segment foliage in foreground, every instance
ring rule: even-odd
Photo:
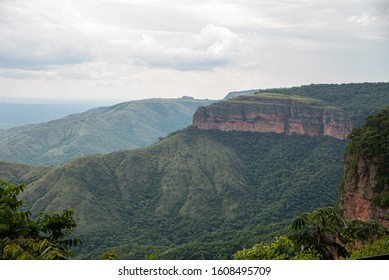
[[[389,253],[389,236],[385,236],[381,238],[369,243],[364,245],[359,248],[354,250],[349,258],[353,259],[357,259],[372,256],[377,256],[387,254]]]
[[[284,260],[288,259],[299,260],[307,259],[310,260],[317,259],[317,261],[321,257],[319,253],[313,249],[309,248],[301,252],[297,251],[295,243],[291,239],[286,236],[278,236],[280,237],[275,237],[273,243],[262,243],[254,245],[252,248],[246,249],[241,250],[237,252],[233,256],[235,260]]]
[[[0,180],[0,259],[39,259],[43,260],[58,259],[68,259],[72,254],[71,247],[77,246],[81,243],[80,239],[71,237],[71,230],[77,226],[73,218],[74,210],[65,210],[60,214],[57,213],[49,214],[40,213],[36,219],[32,219],[30,211],[21,211],[23,203],[17,196],[25,189],[25,185],[11,185]]]
[[[365,221],[355,220],[347,221],[342,219],[333,208],[319,208],[310,213],[303,213],[294,219],[288,228],[290,235],[289,237],[285,236],[276,237],[272,243],[262,243],[254,245],[252,248],[240,250],[233,255],[234,260],[266,260],[273,259],[278,260],[282,259],[305,260],[331,259],[348,258],[353,259],[389,253],[389,237],[388,230],[383,226],[373,221]]]
[[[301,247],[303,252],[307,248],[312,248],[320,254],[321,258],[326,259],[333,259],[338,256],[343,257],[347,257],[348,253],[340,240],[344,241],[343,232],[346,227],[346,222],[337,214],[333,208],[328,207],[326,208],[319,208],[310,213],[303,213],[293,220],[288,229],[292,234],[291,238]]]

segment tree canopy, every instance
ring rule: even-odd
[[[319,208],[309,213],[305,212],[296,217],[288,227],[289,236],[282,236],[276,237],[272,243],[264,242],[255,245],[251,248],[240,250],[233,255],[233,259],[240,260],[290,259],[299,260],[331,259],[346,258],[357,258],[369,256],[373,256],[377,254],[389,253],[388,230],[383,226],[374,221],[344,220],[337,214],[334,208],[328,207],[323,208]]]
[[[343,240],[343,232],[346,227],[346,222],[336,213],[334,209],[330,207],[319,208],[309,213],[303,213],[294,219],[288,229],[292,232],[292,238],[303,250],[306,248],[312,248],[320,254],[325,259],[333,259],[338,256],[347,257],[348,253],[339,240]]]
[[[72,231],[77,225],[73,218],[74,210],[65,209],[61,214],[55,213],[41,213],[34,219],[29,211],[22,211],[23,202],[18,197],[21,192],[25,189],[25,185],[12,185],[0,180],[0,259],[39,259],[43,260],[52,259],[68,259],[73,253],[71,248],[81,244],[81,240],[71,236]]]

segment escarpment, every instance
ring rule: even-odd
[[[260,132],[264,133],[269,132],[306,135],[314,137],[319,136],[330,136],[339,139],[345,139],[351,130],[351,124],[347,115],[342,111],[329,105],[322,101],[303,97],[278,94],[261,94],[257,95],[242,96],[229,100],[221,101],[210,105],[206,107],[200,107],[193,116],[193,126],[202,129],[213,129],[225,131]]]

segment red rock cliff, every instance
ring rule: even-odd
[[[341,195],[340,206],[341,211],[344,218],[349,220],[353,219],[357,219],[365,221],[370,220],[375,220],[389,228],[389,209],[381,207],[376,203],[374,202],[377,195],[376,184],[377,186],[378,171],[379,167],[373,159],[362,159],[357,162],[357,165],[354,170],[348,169],[346,167],[345,176],[345,181],[343,186],[343,190]]]
[[[276,94],[259,94],[261,95],[240,96],[236,98],[212,104],[206,107],[200,107],[193,116],[193,126],[202,129],[214,129],[226,131],[272,132],[290,134],[301,134],[311,136],[331,136],[340,139],[345,139],[351,130],[351,124],[348,117],[340,110],[329,106],[322,101],[301,97]]]
[[[382,112],[367,118],[364,125],[360,128],[354,129],[349,136],[350,141],[347,146],[344,158],[345,166],[345,171],[340,201],[339,205],[339,209],[345,219],[375,220],[389,228],[389,107]]]

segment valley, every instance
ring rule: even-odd
[[[75,132],[91,131],[87,146],[102,141],[115,141],[116,134],[130,140],[139,131],[142,139],[148,139],[145,119],[165,129],[165,137],[149,138],[153,144],[143,143],[144,147],[114,149],[97,154],[73,155],[66,149],[60,162],[49,153],[34,162],[47,165],[27,165],[28,162],[12,163],[8,160],[0,162],[0,179],[11,183],[28,185],[21,197],[32,213],[59,211],[63,209],[76,209],[75,218],[78,226],[75,232],[84,242],[77,252],[77,258],[98,259],[103,252],[113,249],[121,259],[144,259],[151,255],[163,259],[230,259],[236,251],[283,234],[286,226],[297,215],[320,207],[335,206],[339,199],[344,171],[343,156],[347,142],[344,132],[360,126],[360,119],[366,118],[370,112],[377,112],[389,104],[389,83],[366,85],[319,85],[288,89],[279,89],[280,93],[269,92],[237,97],[217,103],[209,101],[182,100],[178,101],[151,100],[134,107],[129,103],[91,110],[81,115],[68,117],[55,122],[55,134],[69,132],[67,141],[71,143]],[[264,111],[271,117],[267,119],[270,129],[244,130],[244,122],[254,122],[256,116],[250,114]],[[326,114],[339,116],[329,122],[344,134],[324,134],[322,120],[326,120]],[[132,120],[123,111],[132,111],[135,107],[142,112],[142,121],[131,127]],[[44,125],[27,127],[40,136],[52,133],[52,129]],[[203,120],[220,126],[208,127],[198,125],[198,115],[208,111],[210,116]],[[277,130],[276,123],[303,128],[299,130]],[[219,129],[225,123],[229,125],[237,120],[241,124],[234,129]],[[225,104],[239,104],[238,110],[226,110]],[[194,115],[192,126],[184,117],[190,111]],[[292,116],[283,112],[291,112],[291,105],[285,106],[285,99],[296,108]],[[2,148],[3,155],[11,149],[15,153],[18,146],[14,144],[11,148]],[[25,128],[20,128],[20,132],[11,139],[21,139]],[[113,124],[121,123],[127,130],[117,130]],[[263,106],[263,98],[271,98],[270,105]],[[35,146],[25,143],[23,153]],[[66,126],[59,125],[66,120]],[[181,127],[173,128],[179,122]],[[73,147],[78,146],[75,140]]]
[[[88,258],[98,258],[98,253],[114,246],[122,258],[142,258],[146,255],[155,253],[161,258],[199,258],[198,251],[202,251],[205,258],[218,259],[223,251],[226,258],[230,258],[233,252],[242,246],[252,245],[262,239],[270,238],[284,226],[294,216],[302,211],[320,206],[330,205],[336,200],[338,192],[336,185],[342,177],[341,155],[346,142],[329,137],[313,138],[308,136],[230,132],[204,131],[188,127],[147,148],[131,151],[117,152],[109,155],[83,157],[58,167],[54,167],[35,177],[21,197],[33,213],[59,211],[64,208],[76,208],[77,233],[85,240],[81,255]]]

